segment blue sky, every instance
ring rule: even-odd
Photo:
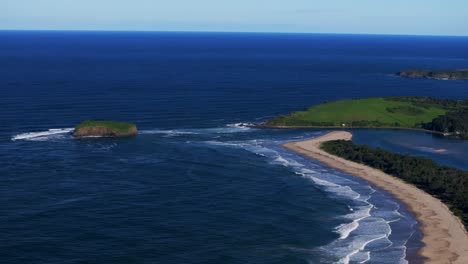
[[[0,0],[0,29],[82,30],[140,30],[163,31],[225,31],[248,32],[291,32],[338,33],[395,34],[434,35],[461,35],[468,36],[468,0],[327,0],[323,1],[307,0],[232,0],[228,1],[218,0]]]

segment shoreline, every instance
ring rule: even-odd
[[[254,128],[279,129],[314,129],[318,130],[318,129],[322,130],[327,129],[346,129],[350,130],[361,129],[372,129],[393,130],[391,129],[398,130],[403,130],[412,131],[425,132],[430,134],[434,134],[450,138],[454,138],[452,134],[448,135],[442,132],[430,130],[428,130],[420,128],[398,127],[390,127],[392,126],[386,127],[353,127],[331,126],[280,126],[272,125],[274,126],[264,125],[251,126]]]
[[[448,207],[439,200],[414,186],[383,172],[365,165],[346,160],[328,153],[320,149],[321,142],[336,140],[351,140],[352,134],[348,132],[340,131],[334,131],[320,137],[303,141],[289,142],[282,145],[283,147],[319,161],[329,166],[361,178],[389,193],[402,203],[406,205],[409,211],[413,213],[420,226],[421,231],[423,236],[422,241],[425,245],[420,249],[419,253],[422,257],[426,258],[425,263],[446,263],[461,264],[468,263],[468,236],[465,228],[458,217],[452,214]]]

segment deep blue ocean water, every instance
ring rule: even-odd
[[[420,246],[418,224],[404,207],[387,194],[361,180],[285,150],[279,143],[325,134],[324,130],[262,130],[237,126],[242,122],[259,122],[278,114],[302,109],[327,100],[387,95],[421,95],[463,99],[468,96],[468,82],[407,79],[396,77],[393,73],[406,68],[468,68],[468,38],[458,37],[367,36],[349,35],[205,33],[54,32],[2,32],[0,36],[0,263],[392,263],[420,262],[415,253]],[[442,164],[468,169],[468,143],[412,131],[376,130],[353,130],[355,141],[396,151],[429,157]],[[75,140],[69,134],[75,124],[84,119],[111,119],[136,122],[141,133],[135,138],[118,139],[100,138]]]

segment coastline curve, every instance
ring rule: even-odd
[[[283,147],[308,157],[319,161],[329,166],[361,178],[378,187],[386,191],[407,206],[410,211],[414,214],[417,220],[421,225],[421,230],[423,235],[422,242],[425,244],[420,251],[420,255],[426,258],[426,263],[436,263],[459,264],[468,263],[468,236],[464,227],[460,220],[450,211],[448,207],[439,200],[418,188],[399,179],[383,172],[365,165],[346,160],[328,153],[320,149],[320,146],[323,142],[335,140],[351,140],[353,135],[349,132],[343,131],[334,131],[320,137],[307,140],[284,143]]]

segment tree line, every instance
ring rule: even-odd
[[[434,119],[431,122],[423,124],[423,128],[429,130],[452,134],[454,136],[464,138],[468,138],[468,107],[463,109],[456,111],[449,112]]]
[[[442,200],[453,212],[456,216],[460,217],[466,228],[468,225],[468,172],[458,169],[439,165],[432,160],[427,158],[404,155],[387,151],[380,148],[374,148],[364,145],[357,145],[350,141],[339,140],[335,141],[329,141],[322,144],[322,149],[334,155],[381,170],[386,173],[394,176],[414,185],[432,195]]]
[[[468,107],[468,98],[461,100],[457,100],[444,98],[440,98],[420,96],[395,96],[391,97],[387,97],[387,100],[395,101],[400,102],[408,102],[412,103],[417,106],[421,107],[428,108],[432,106],[438,106],[442,107],[446,109],[456,109]]]

